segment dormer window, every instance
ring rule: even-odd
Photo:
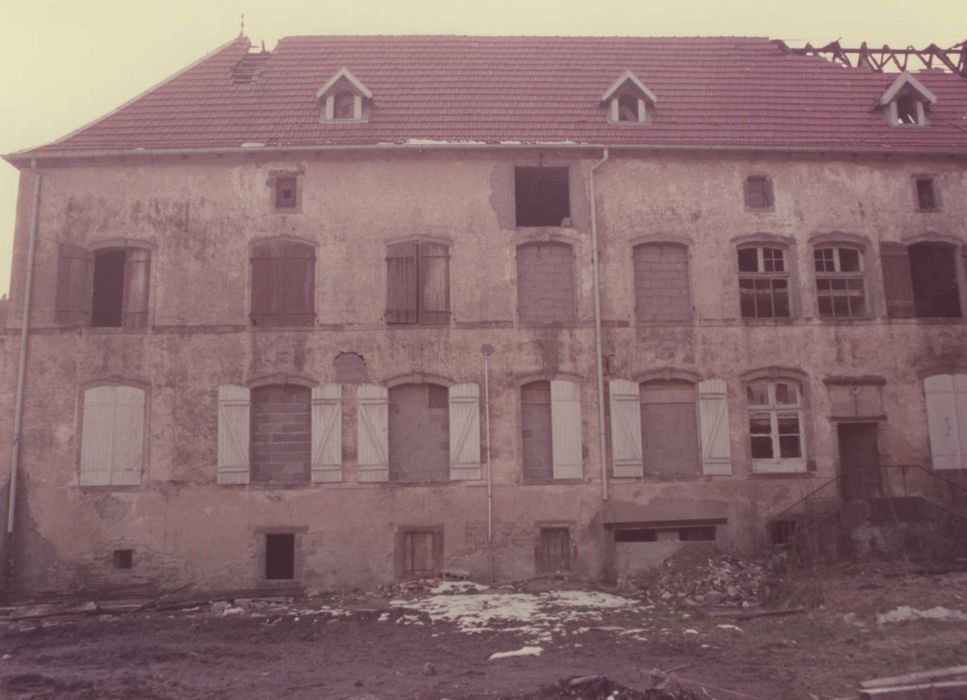
[[[369,109],[373,96],[371,91],[346,68],[342,68],[325,83],[317,92],[317,97],[320,101],[321,113],[320,122],[341,122],[368,121]]]
[[[900,74],[882,96],[876,108],[881,110],[886,121],[892,126],[899,127],[924,126],[928,124],[926,108],[936,102],[936,96],[919,81],[908,72]]]
[[[631,124],[647,122],[658,100],[655,96],[631,71],[625,71],[608,89],[602,96],[601,103],[607,107],[608,118],[609,122]]]

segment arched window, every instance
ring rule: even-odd
[[[518,317],[522,324],[543,325],[572,322],[575,315],[575,296],[574,267],[572,247],[566,243],[550,242],[535,242],[518,245],[516,258],[517,268]]]
[[[144,389],[128,385],[105,385],[88,388],[83,395],[79,484],[84,485],[104,486],[109,485],[140,485],[143,466],[145,413],[146,406]]]

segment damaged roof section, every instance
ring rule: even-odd
[[[765,38],[479,37],[461,36],[306,36],[282,38],[272,52],[252,52],[248,38],[236,39],[103,118],[50,145],[7,157],[17,163],[34,155],[142,150],[231,149],[247,144],[299,148],[405,144],[625,145],[661,148],[719,148],[873,152],[967,152],[967,79],[937,69],[910,75],[932,97],[927,128],[893,130],[875,108],[885,92],[884,75],[863,67],[848,67]],[[624,90],[628,119],[617,118],[601,104]],[[332,96],[333,120],[326,120],[325,101]],[[348,93],[339,100],[325,91],[327,87]],[[634,115],[647,127],[628,129]],[[635,113],[632,95],[639,97],[642,108]]]

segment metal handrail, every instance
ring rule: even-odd
[[[801,504],[804,504],[819,491],[825,488],[830,484],[838,481],[839,476],[835,476],[822,483],[822,484],[811,491],[784,510],[775,515],[769,516],[773,520],[778,520]]]

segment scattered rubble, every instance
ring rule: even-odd
[[[707,700],[708,695],[702,696],[689,689],[664,679],[655,687],[642,691],[632,689],[603,676],[587,676],[564,679],[555,684],[546,686],[534,693],[516,696],[514,700],[568,700],[573,699],[594,700]]]
[[[900,606],[895,609],[877,616],[877,624],[883,624],[921,619],[962,622],[967,621],[967,615],[960,611],[938,606],[924,610],[915,609],[909,606]]]

